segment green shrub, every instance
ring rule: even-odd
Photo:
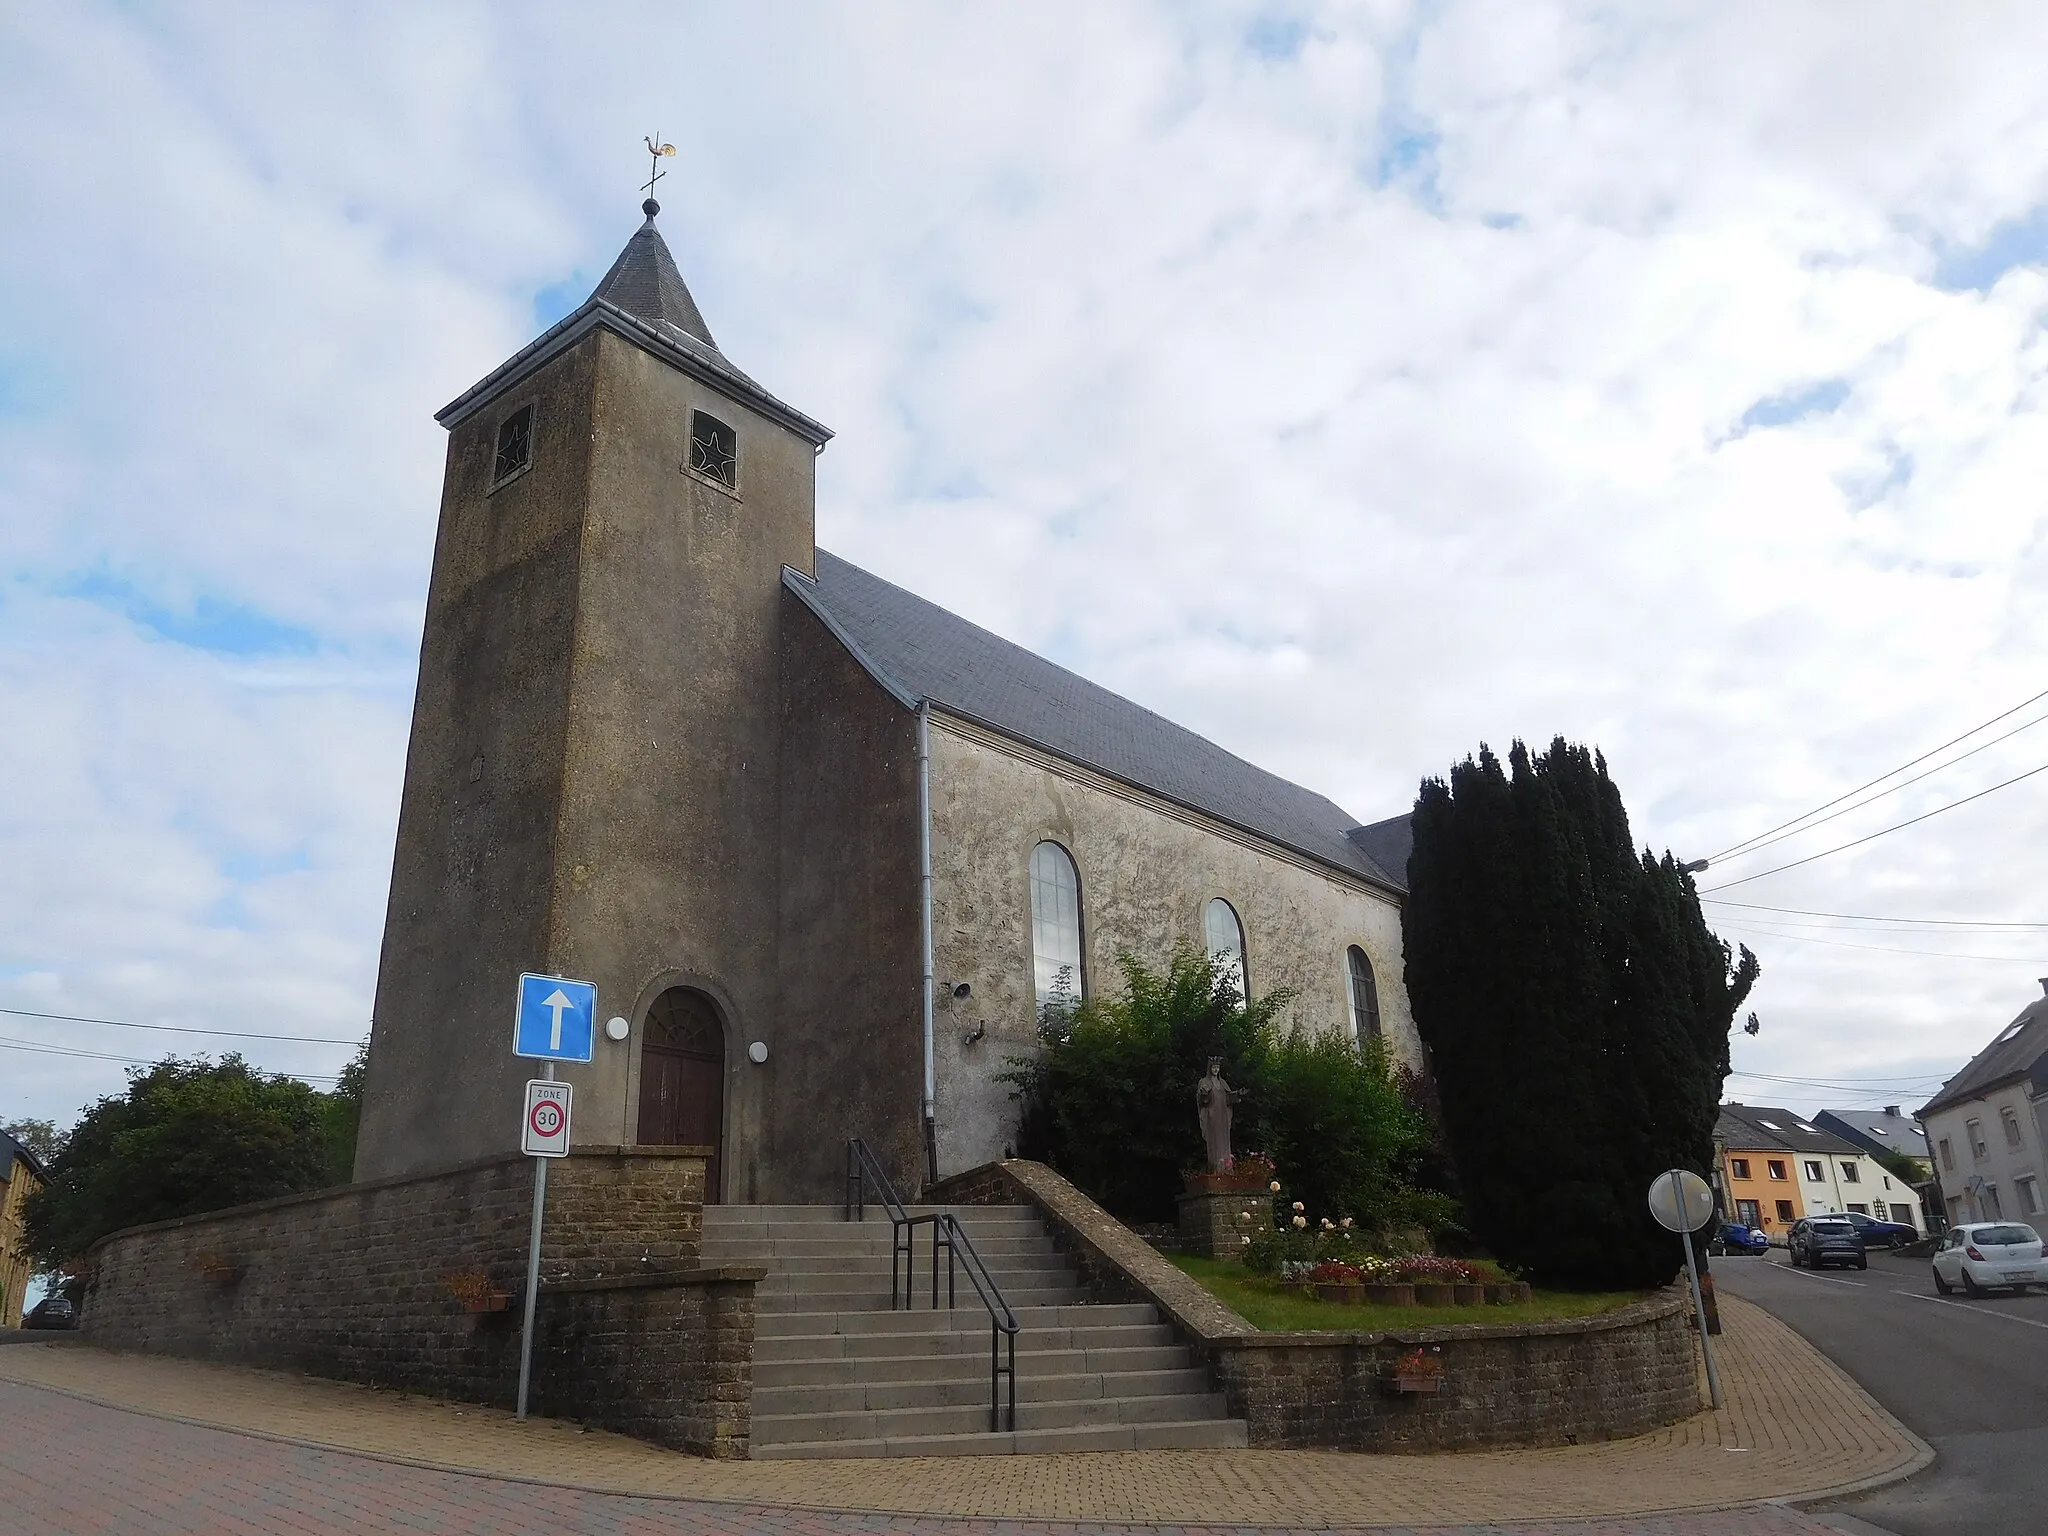
[[[1184,1172],[1207,1166],[1194,1094],[1211,1056],[1222,1058],[1224,1078],[1245,1096],[1234,1111],[1233,1151],[1269,1155],[1290,1194],[1333,1221],[1354,1216],[1363,1228],[1405,1223],[1433,1228],[1455,1217],[1454,1201],[1414,1190],[1408,1176],[1428,1151],[1430,1123],[1405,1097],[1381,1042],[1357,1049],[1344,1040],[1282,1029],[1280,1020],[1292,996],[1279,991],[1248,1004],[1240,997],[1233,967],[1183,945],[1160,974],[1125,954],[1121,995],[1046,1012],[1038,1057],[1013,1060],[1006,1077],[1017,1085],[1024,1111],[1019,1151],[1047,1162],[1124,1220],[1172,1221]]]

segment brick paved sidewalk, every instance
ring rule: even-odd
[[[560,1422],[517,1423],[501,1411],[458,1406],[306,1378],[152,1357],[111,1355],[70,1344],[0,1350],[0,1380],[41,1386],[99,1403],[290,1442],[247,1449],[247,1461],[314,1457],[306,1466],[369,1468],[377,1465],[308,1448],[353,1452],[419,1467],[481,1474],[463,1482],[494,1507],[559,1509],[586,1493],[640,1496],[600,1501],[566,1529],[808,1532],[997,1529],[943,1520],[800,1518],[788,1511],[858,1511],[1016,1521],[1279,1527],[1308,1530],[1389,1526],[1416,1530],[1474,1524],[1649,1516],[1812,1496],[1915,1471],[1933,1454],[1806,1342],[1752,1304],[1724,1297],[1720,1360],[1728,1407],[1633,1440],[1542,1450],[1414,1457],[1250,1450],[938,1459],[710,1463]],[[1622,1531],[1781,1536],[1822,1528],[1782,1510],[1749,1510],[1715,1516],[1571,1528],[1588,1536]],[[525,1531],[481,1520],[408,1524],[408,1530]],[[195,1429],[114,1415],[102,1420],[147,1427],[127,1434],[197,1433]],[[403,1484],[412,1474],[390,1466],[364,1475],[376,1486]],[[107,1455],[86,1448],[86,1467],[107,1467]],[[14,1425],[38,1421],[41,1411],[9,1414]],[[228,1529],[201,1524],[132,1529]]]

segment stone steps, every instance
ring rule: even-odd
[[[1017,1317],[1015,1428],[990,1432],[990,1317],[964,1272],[954,1280],[954,1307],[890,1309],[891,1225],[872,1207],[866,1222],[848,1222],[828,1207],[720,1207],[706,1209],[703,1242],[705,1263],[754,1262],[770,1271],[757,1292],[752,1445],[755,1457],[941,1455],[1240,1446],[1246,1442],[1243,1421],[1231,1420],[1202,1368],[1148,1304],[1092,1304],[1035,1213],[1026,1208],[968,1208],[955,1212]],[[923,1301],[930,1302],[930,1230],[917,1233]]]

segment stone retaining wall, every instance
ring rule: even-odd
[[[533,1180],[532,1160],[513,1153],[430,1173],[380,1180],[128,1229],[103,1239],[87,1255],[81,1335],[92,1344],[294,1370],[500,1406],[514,1403]],[[533,1402],[540,1412],[575,1417],[704,1454],[745,1457],[749,1438],[755,1267],[699,1268],[706,1149],[591,1148],[556,1162],[550,1170],[537,1314]]]
[[[1233,1416],[1245,1418],[1253,1446],[1392,1452],[1425,1452],[1584,1442],[1633,1435],[1690,1416],[1705,1407],[1687,1301],[1673,1291],[1597,1317],[1514,1324],[1474,1323],[1367,1333],[1260,1333],[1053,1171],[1033,1162],[1011,1159],[941,1181],[923,1196],[934,1204],[1030,1203],[1044,1215],[1098,1300],[1150,1299],[1188,1342],[1201,1348]],[[1435,1392],[1397,1393],[1391,1388],[1397,1365],[1419,1347],[1440,1381]]]

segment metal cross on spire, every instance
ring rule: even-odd
[[[652,163],[650,180],[641,189],[649,195],[643,209],[650,217],[659,210],[653,196],[656,183],[667,174],[659,165],[660,158],[674,156],[676,152],[672,144],[661,142],[658,134],[644,139]]]

